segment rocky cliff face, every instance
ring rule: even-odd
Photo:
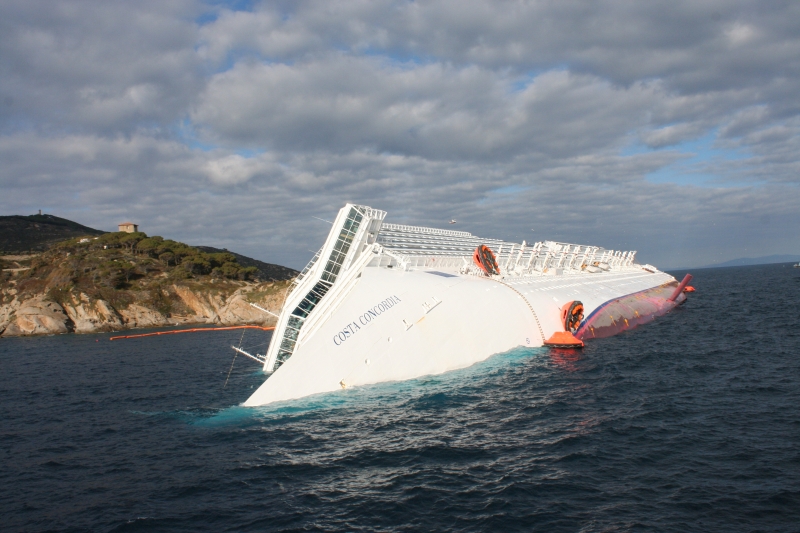
[[[276,319],[251,305],[255,304],[275,312],[279,311],[296,270],[260,262],[222,250],[208,253],[182,243],[156,236],[148,237],[143,233],[125,233],[115,232],[94,236],[89,234],[57,242],[41,254],[18,255],[0,255],[0,336],[50,334],[71,332],[80,333],[187,324],[254,325],[272,325]],[[237,257],[255,264],[250,266],[239,263]]]
[[[0,306],[0,330],[3,336],[66,333],[71,331],[70,319],[60,305],[51,301],[47,301],[40,296],[21,302],[14,300],[11,304]]]
[[[20,297],[13,288],[3,290],[1,295],[3,303],[0,307],[0,336],[36,335],[40,334],[87,333],[135,328],[191,324],[241,325],[245,324],[274,325],[275,318],[253,307],[252,303],[276,312],[282,304],[289,281],[260,283],[248,282],[236,282],[232,288],[230,282],[220,289],[194,284],[174,284],[163,290],[162,299],[172,300],[168,307],[171,312],[162,312],[150,301],[124,301],[115,305],[108,301],[91,297],[81,292],[72,292],[59,296],[57,301],[50,295],[44,293]]]

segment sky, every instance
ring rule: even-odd
[[[388,222],[458,229],[482,236],[517,241],[551,240],[638,251],[637,261],[663,267],[693,267],[744,257],[800,252],[800,2],[759,0],[478,1],[259,1],[142,0],[126,2],[83,0],[1,0],[0,5],[0,215],[49,213],[107,231],[130,219],[146,232],[198,245],[222,247],[269,262],[301,268],[321,245],[331,226],[325,223],[348,201],[386,210]]]

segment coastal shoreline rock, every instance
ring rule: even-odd
[[[180,242],[139,232],[120,232],[75,236],[50,245],[42,253],[25,255],[0,255],[0,337],[31,335],[108,332],[136,328],[198,324],[241,325],[269,325],[275,323],[275,318],[250,304],[278,312],[297,271],[277,265],[266,263],[222,249],[209,248],[199,249]]]
[[[4,305],[0,311],[0,336],[14,336],[69,333],[74,330],[74,325],[70,318],[64,310],[58,303],[45,300],[41,295],[21,302],[15,299],[9,304]]]
[[[94,299],[83,293],[65,295],[60,303],[53,301],[45,294],[39,294],[21,301],[15,296],[10,302],[0,305],[0,337],[81,333],[109,332],[135,328],[186,325],[216,324],[228,326],[243,325],[274,325],[276,319],[250,305],[253,291],[262,290],[265,294],[259,294],[258,304],[268,309],[279,309],[282,304],[285,291],[263,291],[270,283],[243,283],[241,287],[228,294],[175,284],[170,288],[188,313],[179,314],[163,313],[141,301],[117,307],[102,299]]]

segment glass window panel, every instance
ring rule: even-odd
[[[321,298],[325,295],[327,291],[321,291],[317,292],[316,287],[308,294],[312,295],[313,294],[317,300],[321,300]]]
[[[281,349],[290,352],[288,353],[292,353],[294,349],[295,345],[295,341],[290,339],[283,339],[282,343],[281,344]]]
[[[313,305],[311,306],[315,306],[320,300],[321,299],[312,289],[307,295],[303,301],[307,301]]]

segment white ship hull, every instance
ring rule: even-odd
[[[284,306],[267,357],[265,371],[275,371],[243,405],[256,406],[354,386],[409,379],[463,368],[518,346],[540,347],[555,332],[564,330],[560,310],[568,301],[581,300],[588,318],[595,311],[628,295],[644,306],[635,311],[618,313],[621,321],[626,313],[645,322],[675,306],[660,303],[678,284],[670,275],[634,264],[632,254],[597,272],[586,272],[586,256],[571,259],[572,268],[547,268],[554,256],[530,247],[527,260],[524,244],[504,243],[508,255],[499,254],[501,276],[486,276],[468,262],[458,248],[440,255],[445,246],[412,249],[392,248],[391,238],[380,244],[382,212],[370,211],[378,216],[366,217],[356,233],[333,282],[320,285],[327,262],[318,260],[306,272]],[[355,207],[347,205],[341,212],[320,257],[330,257],[347,214]],[[303,296],[314,293],[314,286],[325,290],[300,323]],[[441,233],[466,248],[476,238],[457,232]],[[397,234],[413,237],[415,227]],[[588,338],[596,330],[583,328]],[[438,239],[431,232],[422,239]],[[584,268],[575,267],[579,258]],[[656,301],[648,309],[648,299]]]

